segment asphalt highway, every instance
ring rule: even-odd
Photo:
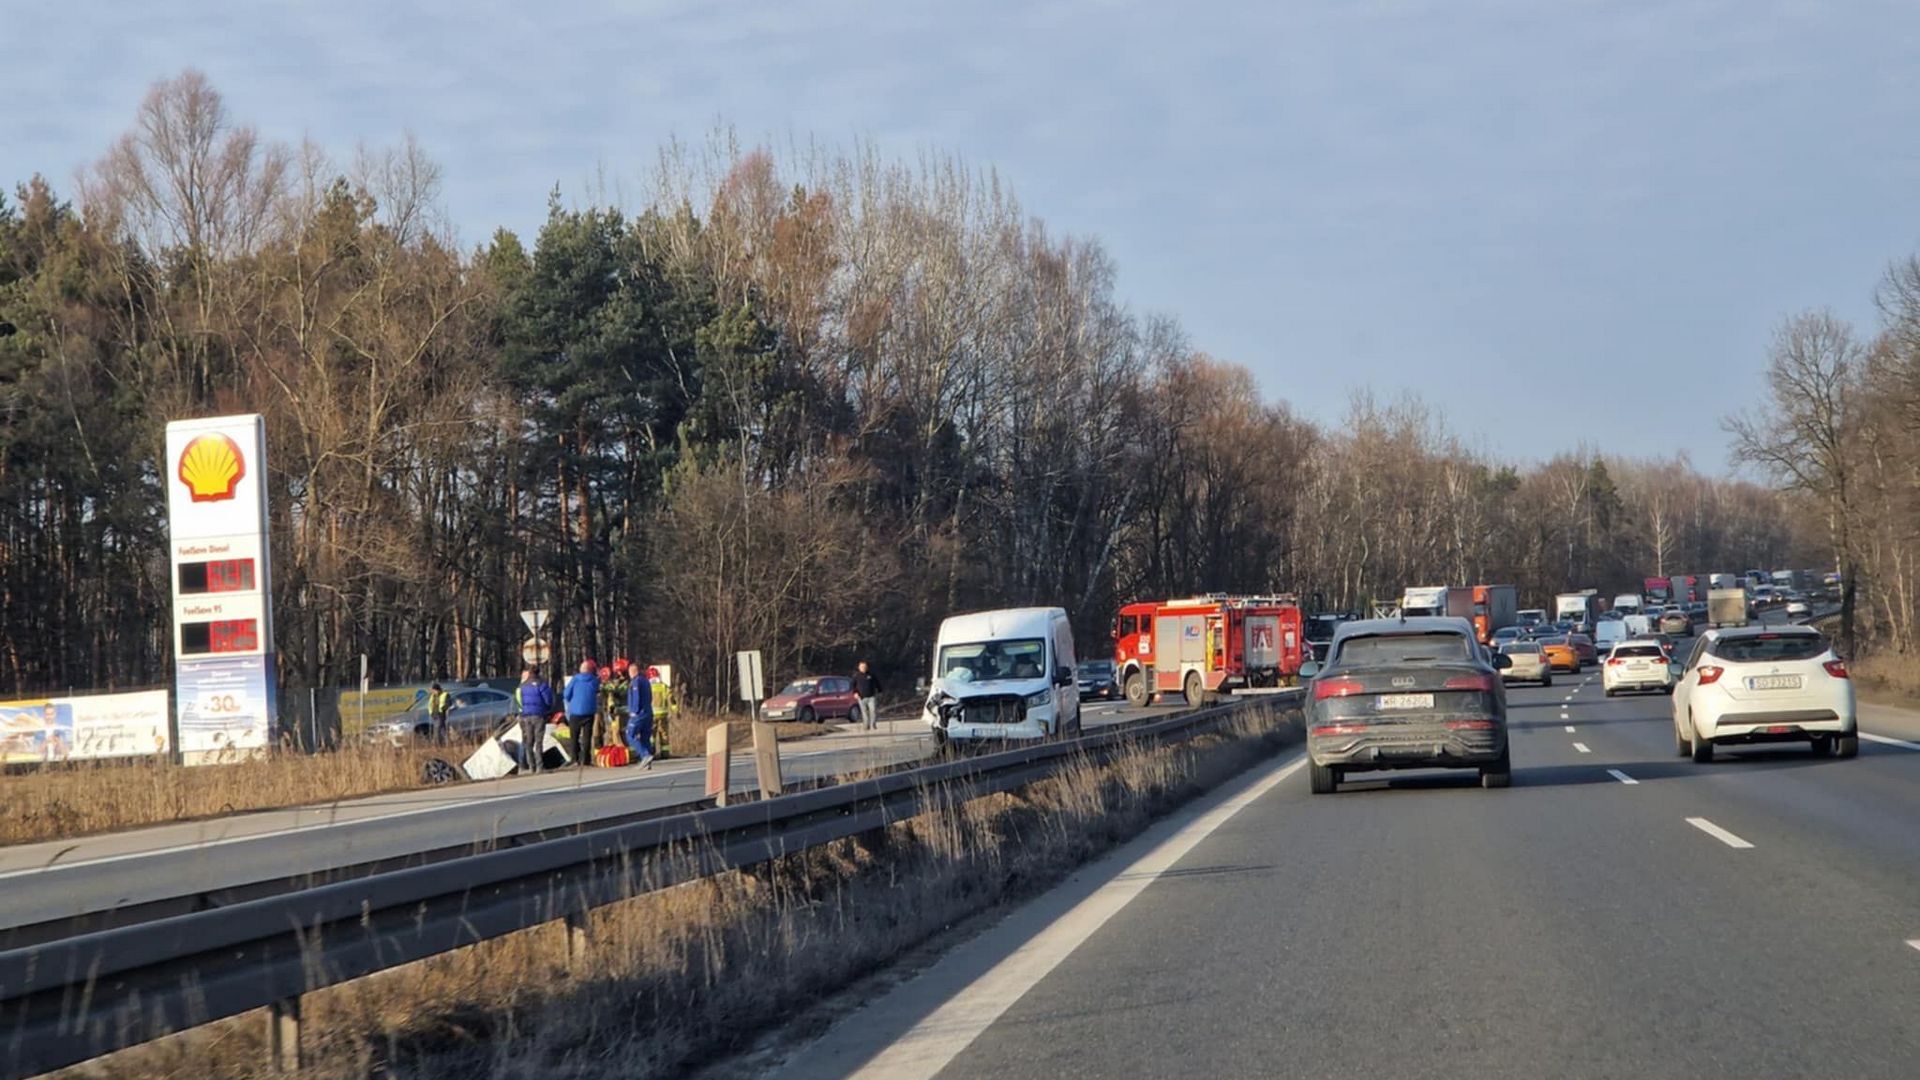
[[[7,932],[87,915],[116,912],[118,919],[146,918],[232,902],[323,872],[369,865],[402,865],[423,853],[457,853],[506,838],[567,829],[586,823],[699,801],[704,784],[704,764],[698,758],[663,761],[650,770],[568,770],[395,793],[319,806],[259,812],[69,840],[0,848],[0,947],[22,944],[31,936]],[[782,772],[790,784],[924,759],[933,749],[926,727],[916,720],[883,721],[876,734],[846,729],[825,737],[782,743]],[[1173,704],[1137,710],[1116,702],[1086,704],[1083,720],[1088,729],[1174,711]],[[742,752],[732,763],[732,789],[745,792],[757,788],[751,754]]]
[[[1348,783],[1336,795],[1310,796],[1297,749],[1240,779],[947,954],[922,974],[869,1003],[790,1058],[776,1075],[971,1078],[1192,1077],[1727,1078],[1920,1076],[1920,715],[1865,706],[1857,760],[1816,759],[1803,748],[1731,749],[1707,766],[1676,757],[1666,695],[1605,698],[1592,668],[1551,687],[1510,689],[1514,787],[1482,791],[1470,772],[1405,772]]]

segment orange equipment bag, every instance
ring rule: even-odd
[[[630,760],[630,751],[625,745],[609,745],[602,747],[595,751],[594,758],[596,765],[606,767],[617,767],[629,765]]]

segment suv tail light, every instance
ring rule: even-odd
[[[1822,665],[1828,674],[1838,679],[1849,679],[1849,673],[1845,661],[1841,659],[1835,659],[1826,662]]]
[[[1444,682],[1443,689],[1448,690],[1456,690],[1490,692],[1494,689],[1495,676],[1482,674],[1451,677]]]
[[[1724,673],[1724,668],[1712,665],[1702,665],[1698,670],[1699,677],[1698,681],[1699,685],[1710,685],[1716,682]]]
[[[1325,700],[1329,698],[1342,697],[1360,693],[1365,689],[1359,680],[1339,678],[1341,679],[1318,679],[1313,682],[1315,700]]]
[[[1624,666],[1625,660],[1617,657],[1609,657],[1606,662],[1610,666]]]

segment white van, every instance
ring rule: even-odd
[[[997,610],[949,617],[941,625],[936,644],[930,694],[922,714],[939,741],[1038,739],[1062,733],[1077,734],[1081,728],[1074,641],[1066,611],[1058,607]]]

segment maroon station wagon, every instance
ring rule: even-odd
[[[843,676],[820,676],[799,678],[763,703],[762,716],[767,721],[792,720],[804,723],[840,719],[857,720],[857,699],[853,691],[851,678]]]

